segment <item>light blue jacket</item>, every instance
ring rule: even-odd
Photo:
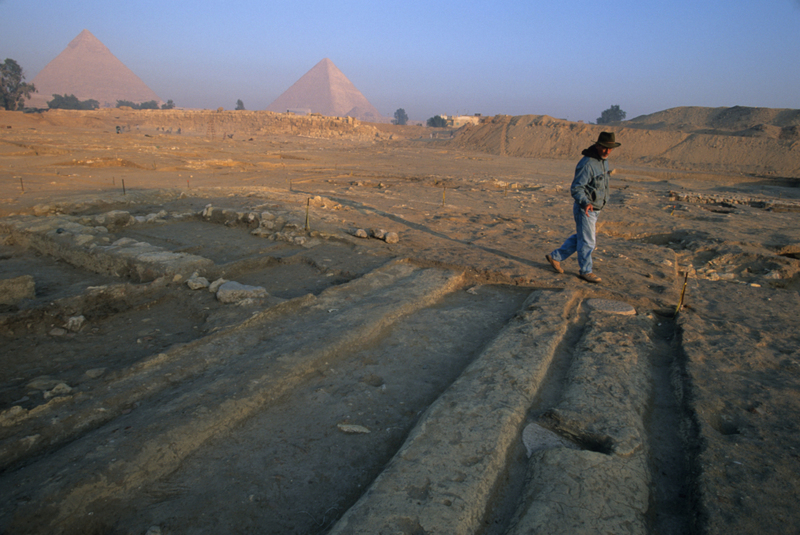
[[[609,200],[609,172],[607,160],[601,159],[593,146],[583,151],[584,157],[578,162],[575,172],[575,176],[570,189],[570,193],[575,201],[580,207],[585,209],[590,203],[595,211],[601,210]]]

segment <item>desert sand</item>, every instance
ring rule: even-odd
[[[601,285],[580,281],[574,257],[556,275],[543,258],[572,232],[569,186],[580,151],[593,143],[602,128],[543,116],[493,117],[456,131],[260,112],[98,110],[92,112],[0,113],[0,358],[0,531],[10,533],[429,533],[792,533],[798,524],[800,313],[800,151],[796,110],[680,108],[610,126],[623,146],[612,153],[612,201],[601,214],[595,263]]]

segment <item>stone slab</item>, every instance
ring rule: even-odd
[[[329,533],[333,535],[372,533],[478,533],[483,527],[483,518],[506,468],[509,452],[517,443],[521,424],[567,330],[568,318],[575,308],[577,296],[574,292],[540,292],[533,293],[523,312],[510,322],[498,336],[460,377],[427,411],[391,462],[357,503],[350,508]]]

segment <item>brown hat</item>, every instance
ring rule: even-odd
[[[615,134],[612,132],[601,132],[596,143],[596,144],[604,147],[609,149],[618,147],[622,144],[615,142]]]

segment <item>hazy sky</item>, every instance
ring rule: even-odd
[[[11,57],[23,67],[28,82],[85,28],[162,98],[184,108],[233,108],[240,98],[248,110],[262,110],[323,58],[329,58],[382,114],[390,116],[402,106],[413,121],[441,114],[543,114],[571,120],[595,121],[602,111],[617,103],[630,118],[678,106],[745,106],[800,109],[800,0],[770,0],[576,1],[368,0],[296,0],[287,2],[182,0],[119,2],[104,0],[0,0],[0,61]]]

